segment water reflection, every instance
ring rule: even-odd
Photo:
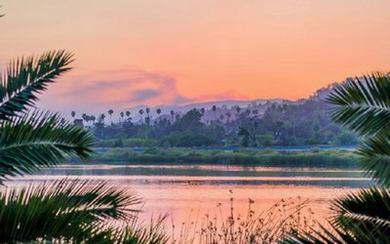
[[[364,176],[362,171],[356,168],[334,167],[281,167],[208,165],[177,165],[173,164],[159,165],[146,165],[134,164],[130,165],[110,164],[65,164],[55,168],[45,169],[34,175],[13,178],[12,184],[50,180],[55,180],[60,178],[105,180],[109,183],[119,187],[135,190],[145,201],[143,216],[147,219],[152,215],[169,214],[173,221],[180,222],[188,218],[189,214],[195,212],[201,214],[216,211],[217,203],[228,208],[229,192],[234,191],[235,207],[238,212],[246,213],[247,209],[248,198],[254,199],[255,203],[253,207],[255,211],[263,211],[282,198],[293,198],[299,196],[310,201],[310,206],[317,216],[323,217],[329,214],[328,202],[336,197],[361,187],[366,187],[371,184],[370,180]]]
[[[80,164],[76,165],[67,164],[56,168],[44,169],[36,175],[32,177],[24,177],[25,180],[30,180],[47,178],[54,179],[58,177],[73,177],[95,179],[102,179],[110,181],[121,181],[127,184],[182,184],[217,185],[221,184],[236,185],[262,185],[266,184],[279,185],[307,185],[320,186],[349,187],[353,188],[360,187],[365,187],[370,185],[370,179],[363,176],[363,172],[357,169],[339,168],[279,167],[245,167],[241,166],[207,165],[192,166],[180,165],[111,165],[107,164],[85,165]]]

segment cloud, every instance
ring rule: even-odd
[[[161,95],[161,91],[160,91],[156,89],[142,89],[144,90],[140,90],[133,92],[132,97],[133,101],[139,102],[143,102],[154,97]]]
[[[51,108],[51,105],[55,105],[55,110],[68,111],[73,110],[95,112],[104,111],[109,108],[128,108],[142,104],[150,105],[150,106],[162,104],[180,104],[189,102],[193,99],[181,95],[176,86],[176,79],[168,74],[147,71],[131,68],[132,69],[114,70],[110,70],[103,72],[93,72],[82,74],[72,75],[68,75],[58,83],[54,84],[42,98],[42,107]]]
[[[91,72],[87,72],[80,74],[67,74],[58,82],[52,85],[43,95],[39,106],[46,109],[63,112],[66,116],[72,109],[79,112],[100,113],[111,109],[128,109],[137,106],[152,106],[174,104],[176,105],[202,101],[211,101],[229,99],[245,99],[246,97],[233,91],[224,91],[192,97],[188,97],[181,94],[176,85],[177,81],[175,77],[164,73],[152,72],[134,68],[122,69]]]

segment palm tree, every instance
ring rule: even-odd
[[[203,106],[200,110],[200,111],[203,116],[205,112],[205,108]]]
[[[259,111],[257,109],[253,109],[255,110],[252,110],[252,115],[253,113],[256,117]]]
[[[99,120],[104,124],[104,121],[106,116],[103,112],[100,116]]]
[[[139,113],[141,115],[141,119],[143,123],[143,117],[144,111],[145,110],[141,109],[140,108]]]
[[[127,121],[130,122],[131,120],[131,116],[130,118],[131,112],[130,111],[126,111],[125,113],[127,118]]]
[[[110,121],[112,125],[112,116],[114,112],[113,109],[109,109],[108,111],[109,117],[110,115]]]
[[[232,114],[229,112],[226,113],[227,121],[229,124],[230,120]]]
[[[86,113],[83,113],[82,116],[81,116],[83,120],[87,123],[88,120],[87,115]]]
[[[212,108],[213,113],[214,111],[214,115],[215,121],[217,119],[216,112],[217,108],[216,105],[213,105]]]
[[[332,229],[322,227],[318,230],[300,235],[295,235],[285,242],[290,243],[390,243],[390,124],[390,75],[377,73],[360,78],[350,79],[335,88],[327,100],[336,107],[332,113],[334,120],[362,136],[364,141],[357,152],[361,157],[363,167],[368,175],[372,177],[377,182],[377,186],[348,195],[333,202],[332,207],[336,214],[331,220]]]
[[[92,185],[90,181],[71,181],[63,180],[48,184],[36,184],[14,188],[2,184],[8,177],[32,173],[43,167],[47,167],[56,165],[63,161],[66,155],[86,159],[91,155],[92,137],[88,131],[67,122],[57,114],[38,110],[29,111],[38,99],[37,95],[43,91],[62,74],[70,70],[70,65],[73,60],[73,55],[65,51],[52,51],[44,54],[37,58],[31,57],[17,59],[9,64],[8,69],[4,75],[0,75],[0,210],[0,242],[4,243],[31,242],[41,241],[46,242],[87,242],[95,243],[120,241],[133,243],[145,236],[146,230],[136,228],[130,224],[121,229],[108,223],[119,220],[130,220],[136,211],[131,206],[139,203],[139,198],[101,183]],[[165,241],[162,235],[160,240]],[[150,243],[144,238],[145,243]],[[154,230],[158,230],[155,225]]]
[[[147,124],[149,124],[151,119],[150,116],[150,109],[151,108],[147,107],[146,106],[145,111],[147,115],[147,121],[146,119]]]
[[[170,113],[172,120],[174,116],[175,115],[175,111],[173,110],[171,110]]]
[[[124,116],[124,112],[122,110],[120,113],[121,120],[123,121]]]
[[[91,114],[90,119],[92,122],[92,124],[94,124],[96,120],[96,118],[93,114],[92,116]]]
[[[239,115],[241,110],[241,109],[238,105],[236,108],[236,111]]]

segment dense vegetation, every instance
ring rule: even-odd
[[[323,96],[331,91],[332,86],[320,90],[309,99],[296,102],[283,101],[279,102],[267,102],[256,104],[251,104],[247,107],[233,106],[229,108],[225,106],[219,108],[213,105],[210,109],[194,108],[184,113],[171,111],[165,115],[158,107],[154,113],[148,108],[139,110],[139,114],[132,117],[131,112],[120,112],[117,123],[112,121],[113,110],[108,110],[109,121],[103,113],[96,120],[96,116],[83,114],[81,119],[74,120],[90,128],[97,139],[95,146],[100,147],[129,147],[138,146],[183,147],[216,146],[240,146],[247,147],[270,146],[315,145],[326,144],[339,145],[356,144],[358,138],[352,133],[342,128],[330,119],[330,105],[324,101]],[[72,116],[76,118],[76,113],[72,111]]]
[[[156,164],[165,163],[196,164],[238,164],[242,165],[281,166],[292,166],[319,167],[323,166],[330,167],[357,167],[358,156],[351,150],[320,150],[316,149],[300,151],[264,150],[247,149],[245,150],[220,150],[216,149],[210,150],[205,149],[179,148],[149,148],[145,150],[135,150],[132,148],[102,148],[96,149],[92,160],[95,163],[144,163],[142,164],[152,163]]]

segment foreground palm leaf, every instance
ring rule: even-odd
[[[333,207],[336,213],[334,220],[335,225],[348,229],[351,234],[355,235],[363,234],[364,230],[368,230],[369,233],[379,237],[382,236],[388,236],[390,242],[390,190],[383,188],[371,188],[369,189],[365,189],[355,194],[350,194],[345,197],[335,201]]]
[[[39,242],[84,243],[116,243],[120,242],[135,243],[158,243],[166,240],[165,235],[161,232],[160,224],[153,225],[149,231],[135,224],[134,215],[137,211],[131,207],[141,202],[137,196],[127,194],[123,191],[108,186],[103,183],[63,180],[58,182],[18,187],[5,187],[4,182],[8,177],[31,173],[43,167],[47,167],[56,165],[65,159],[66,155],[83,159],[87,158],[91,155],[92,135],[84,129],[66,122],[59,115],[46,112],[27,112],[38,99],[37,95],[41,92],[60,75],[69,70],[73,55],[65,51],[48,52],[37,59],[32,57],[18,59],[10,63],[5,74],[0,76],[0,239],[0,243],[29,242]],[[117,221],[124,221],[123,228],[111,225]]]
[[[390,243],[390,190],[384,187],[390,187],[390,74],[374,74],[360,79],[350,80],[336,87],[328,99],[335,107],[333,113],[334,120],[363,136],[365,141],[358,151],[361,156],[366,173],[374,178],[384,188],[370,188],[337,200],[332,204],[335,215],[330,224],[331,230],[320,226],[319,230],[314,230],[310,233],[294,234],[286,243]]]
[[[40,185],[31,185],[20,189],[16,188],[6,188],[1,191],[0,196],[0,242],[15,242],[32,241],[40,239],[49,240],[60,240],[85,241],[89,238],[95,238],[99,236],[103,236],[110,232],[106,231],[100,232],[97,226],[104,221],[114,220],[131,220],[137,211],[134,206],[140,203],[140,199],[134,195],[130,195],[121,190],[116,190],[102,183],[83,181],[79,181],[62,180],[52,183],[48,183]]]
[[[364,142],[357,153],[362,156],[363,166],[369,176],[373,177],[375,180],[385,186],[390,186],[390,75],[377,73],[359,79],[349,80],[336,87],[334,91],[328,98],[329,102],[336,105],[333,112],[334,120],[356,132],[365,138]]]
[[[13,119],[10,121],[5,121],[0,128],[0,183],[7,176],[21,175],[24,173],[30,173],[42,167],[52,166],[61,162],[66,154],[73,156],[84,158],[88,157],[91,151],[92,139],[91,135],[86,130],[68,123],[63,120],[56,114],[37,112]]]
[[[386,236],[379,236],[375,235],[375,232],[372,232],[368,229],[363,229],[362,227],[356,226],[351,222],[348,229],[341,227],[335,227],[330,224],[327,226],[321,226],[308,232],[300,234],[295,234],[284,240],[280,243],[289,244],[310,244],[314,243],[319,244],[331,244],[335,243],[340,244],[352,244],[389,243],[390,238]],[[355,229],[356,235],[350,233],[350,229]],[[363,232],[359,232],[359,230],[363,230]]]
[[[33,105],[38,98],[36,95],[46,89],[48,84],[54,82],[57,77],[66,71],[71,70],[69,66],[73,59],[71,53],[64,51],[53,51],[45,54],[38,58],[30,57],[17,59],[9,64],[7,71],[2,75],[0,75],[0,184],[9,176],[20,175],[24,173],[30,173],[41,167],[56,165],[63,160],[65,154],[82,158],[88,157],[91,151],[92,137],[87,131],[65,122],[57,114],[41,113],[36,112],[26,114],[26,110]]]
[[[363,166],[369,176],[373,177],[377,182],[386,187],[390,187],[390,135],[390,131],[387,131],[368,139],[364,142],[360,148],[357,153],[362,156],[363,162]]]
[[[73,55],[70,53],[63,50],[61,51],[55,51],[47,53],[38,58],[30,57],[17,59],[9,64],[6,73],[0,76],[0,120],[11,120],[21,112],[25,112],[28,107],[33,106],[38,99],[37,94],[47,89],[48,84],[53,83],[58,76],[71,69],[69,66],[73,59]]]
[[[139,224],[136,219],[118,229],[118,228],[114,229],[113,233],[110,238],[118,243],[129,244],[159,244],[168,243],[169,237],[165,233],[165,225],[164,225],[166,217],[162,216],[157,218],[156,220],[152,219],[151,220],[147,228]]]
[[[297,234],[285,241],[285,243],[390,243],[390,190],[378,188],[371,188],[366,190],[362,190],[356,194],[350,194],[343,198],[337,200],[333,203],[332,208],[334,212],[334,216],[327,227],[321,226],[308,232],[301,234]]]
[[[362,78],[351,79],[336,87],[333,93],[329,96],[328,101],[336,107],[332,114],[335,121],[362,135],[373,135],[384,131],[388,131],[390,127],[390,75],[378,73],[366,76]]]

